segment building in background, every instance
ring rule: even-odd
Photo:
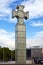
[[[31,58],[36,57],[40,58],[42,55],[42,48],[39,47],[39,46],[35,46],[31,48]]]
[[[42,49],[42,59],[43,57],[43,47]]]
[[[43,48],[41,48],[38,46],[34,46],[34,47],[27,49],[26,48],[26,53],[27,57],[26,55],[28,61],[29,58],[30,59],[37,58],[35,57],[39,58],[43,58]]]
[[[27,60],[31,58],[31,49],[29,48],[30,49],[26,49],[26,56]]]

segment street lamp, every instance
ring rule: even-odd
[[[13,47],[11,50],[11,62],[13,59]]]
[[[3,62],[4,60],[4,46],[3,48]]]

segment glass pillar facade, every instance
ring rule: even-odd
[[[24,23],[22,24],[18,24],[17,22],[15,29],[15,56],[16,64],[26,64],[26,28]]]

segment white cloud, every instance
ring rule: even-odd
[[[0,29],[0,46],[9,47],[11,49],[15,49],[15,33],[13,32],[8,32],[2,29]],[[31,38],[26,39],[26,47],[28,48],[34,46],[38,46],[43,47],[43,31],[39,31],[41,32],[38,32],[35,34],[36,35]]]
[[[34,26],[41,26],[39,27],[43,26],[43,22],[40,22],[40,21],[36,23],[34,22],[33,22],[29,25]]]
[[[32,19],[30,18],[35,18],[43,16],[43,0],[26,0],[28,1],[25,0],[25,1],[20,4],[23,4],[25,7],[24,11],[25,9],[25,11],[29,11],[29,18]]]
[[[2,29],[0,29],[0,45],[5,47],[9,47],[11,50],[12,48],[15,49],[15,33],[13,32],[8,32]]]
[[[18,0],[0,0],[0,20],[4,20],[11,21],[12,22],[16,20],[14,19],[12,19],[12,9],[13,8],[9,7],[13,1],[14,2]]]
[[[9,5],[10,0],[4,0],[6,1],[0,0],[0,13],[1,15],[0,16],[5,16],[9,14],[10,12],[10,8],[8,7]]]
[[[43,31],[39,31],[41,32],[37,32],[32,38],[27,39],[27,43],[26,47],[28,48],[34,46],[38,46],[43,47]]]
[[[43,0],[25,0],[20,4],[23,4],[25,6],[24,10],[27,11],[29,11],[29,18],[32,19],[30,18],[35,18],[43,16]],[[12,17],[12,9],[13,8],[9,7],[13,1],[14,2],[18,0],[0,0],[0,19],[3,20],[1,19],[6,20],[8,20],[10,22],[14,22],[15,24],[15,20],[17,22],[15,18],[13,20]]]

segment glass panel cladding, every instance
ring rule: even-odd
[[[26,29],[24,25],[17,25],[15,34],[17,35],[15,37],[16,41],[15,39],[16,45],[16,50],[17,48],[16,53],[16,62],[21,64],[25,62],[26,64]],[[24,58],[24,62],[23,60]]]

